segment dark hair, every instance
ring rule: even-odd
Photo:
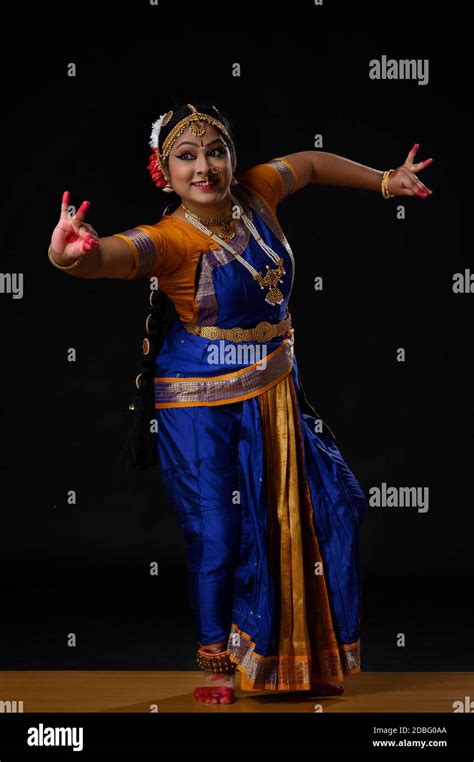
[[[129,433],[127,450],[129,463],[133,469],[143,469],[158,463],[156,432],[150,431],[156,418],[154,395],[154,379],[156,360],[169,328],[170,322],[173,316],[173,305],[165,293],[159,289],[150,291],[150,308],[146,323],[147,336],[144,342],[144,350],[148,349],[142,360],[142,366],[137,378],[137,387],[134,400],[129,407]],[[235,144],[233,123],[226,113],[210,104],[199,102],[191,102],[198,111],[216,117],[223,123]],[[160,148],[173,127],[192,111],[185,105],[180,105],[175,108],[171,107],[174,116],[160,131]],[[178,207],[181,201],[179,196],[173,192],[167,200],[171,202],[163,209],[164,214]],[[169,165],[165,164],[167,172]]]
[[[132,469],[143,469],[158,463],[156,434],[153,430],[156,425],[156,418],[154,394],[154,382],[156,359],[168,331],[171,318],[172,304],[170,300],[161,289],[149,291],[149,301],[150,305],[146,322],[146,331],[147,335],[144,340],[144,353],[140,370],[135,380],[136,387],[134,399],[128,409],[129,426],[127,448],[127,459]]]

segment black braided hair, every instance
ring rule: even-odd
[[[170,299],[160,289],[150,290],[149,299],[150,305],[146,322],[146,329],[147,335],[143,341],[144,353],[140,371],[135,380],[136,388],[134,401],[129,405],[129,421],[128,456],[130,464],[133,469],[142,469],[157,464],[156,418],[154,394],[154,382],[156,359],[166,336],[171,318],[172,305]]]
[[[154,394],[154,377],[157,358],[168,331],[173,314],[173,307],[171,301],[164,292],[159,289],[150,291],[150,308],[146,323],[147,336],[144,340],[144,354],[140,371],[137,377],[135,398],[129,407],[128,461],[133,469],[143,469],[158,463],[156,432],[157,427]],[[192,101],[192,105],[200,112],[216,117],[223,123],[235,144],[233,123],[227,114],[212,104]],[[160,132],[160,148],[173,127],[192,112],[186,104],[172,107],[173,116]],[[179,206],[181,198],[174,192],[167,194],[169,202],[161,215],[168,214]],[[165,167],[169,177],[169,163],[166,159]],[[223,139],[228,143],[224,134]]]

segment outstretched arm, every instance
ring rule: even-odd
[[[297,172],[299,179],[296,190],[308,184],[324,184],[380,191],[383,171],[372,168],[335,154],[321,151],[314,150],[295,153],[283,157],[291,163]],[[391,195],[415,195],[425,198],[432,192],[417,178],[415,173],[420,171],[432,163],[432,158],[416,163],[412,163],[420,145],[415,144],[402,165],[391,172],[388,182],[387,189]]]
[[[66,190],[62,199],[60,219],[52,234],[49,256],[51,261],[70,275],[81,278],[93,279],[100,278],[120,278],[127,279],[131,273],[134,266],[134,259],[132,251],[125,241],[116,236],[111,236],[100,238],[92,226],[84,220],[90,205],[87,201],[83,202],[72,219],[68,215],[70,195]]]

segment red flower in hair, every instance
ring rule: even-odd
[[[149,171],[152,179],[155,184],[158,188],[162,188],[166,186],[168,182],[163,173],[158,160],[156,150],[149,156],[150,161],[147,167]]]

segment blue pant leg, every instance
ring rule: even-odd
[[[238,444],[242,404],[220,406],[158,409],[158,448],[162,477],[168,496],[176,509],[186,542],[186,566],[188,574],[189,598],[196,622],[196,634],[198,642],[205,645],[227,640],[230,632],[235,569],[239,559],[242,517],[239,490]]]

